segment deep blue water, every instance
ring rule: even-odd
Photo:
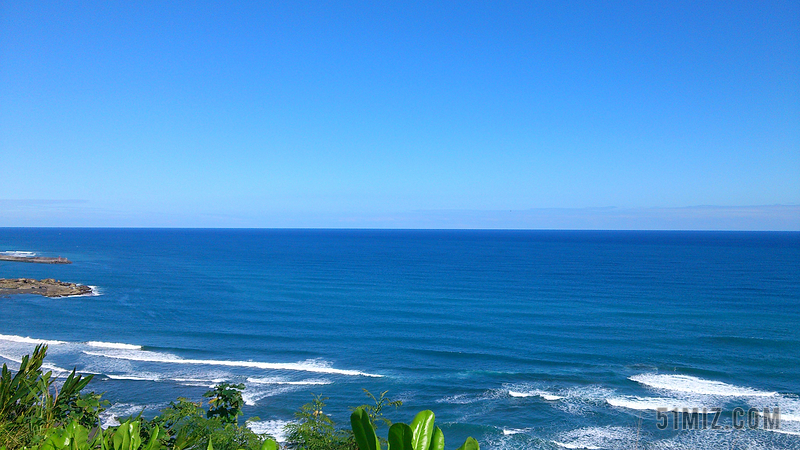
[[[455,448],[470,434],[486,449],[643,448],[800,448],[800,233],[716,232],[255,230],[43,229],[0,229],[0,251],[27,251],[72,259],[73,265],[46,265],[0,262],[0,277],[54,278],[96,286],[101,295],[59,299],[26,296],[0,297],[0,361],[11,364],[34,347],[22,337],[52,341],[49,362],[57,367],[97,373],[90,387],[112,401],[111,414],[154,413],[178,395],[198,400],[218,380],[246,383],[246,416],[260,416],[254,428],[276,432],[313,393],[329,397],[327,411],[342,426],[348,425],[349,407],[366,402],[362,388],[405,401],[389,418],[408,422],[419,409],[433,409],[447,439],[447,448]],[[734,407],[781,408],[781,430],[658,430],[655,407],[723,407],[720,424],[730,424]],[[111,348],[91,341],[129,345]]]

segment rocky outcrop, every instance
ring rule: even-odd
[[[0,254],[0,261],[28,262],[31,263],[54,264],[72,264],[72,262],[66,258],[60,257],[55,258],[51,257],[23,256],[18,256],[6,255]]]
[[[16,294],[34,294],[49,297],[59,297],[90,294],[92,291],[91,287],[74,283],[64,282],[53,279],[47,279],[39,280],[24,278],[19,278],[15,279],[0,279],[0,296]]]

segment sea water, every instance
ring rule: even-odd
[[[48,368],[61,375],[73,368],[96,375],[89,386],[113,403],[103,420],[141,412],[151,416],[179,396],[199,401],[209,387],[224,381],[244,384],[245,417],[259,416],[250,427],[282,438],[282,428],[314,393],[328,397],[325,411],[342,427],[349,425],[349,407],[369,402],[362,389],[403,401],[403,407],[386,412],[392,420],[408,422],[418,410],[432,409],[451,449],[471,434],[484,449],[633,448],[800,448],[800,233],[740,232],[304,230],[22,229],[0,228],[0,252],[67,257],[71,266],[0,262],[0,277],[52,278],[95,286],[98,295],[55,299],[32,296],[0,297],[0,361],[12,367],[39,342],[49,342]],[[736,410],[780,411],[779,427],[765,428],[763,422],[738,429]],[[683,408],[719,408],[717,429],[711,429],[711,413],[705,427],[683,422]]]

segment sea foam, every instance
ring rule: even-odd
[[[138,345],[122,343],[116,343],[96,341],[89,341],[85,343],[89,346],[101,348],[124,349],[131,350],[140,350],[143,348]]]
[[[717,381],[704,379],[687,375],[659,374],[647,373],[629,377],[629,379],[649,387],[663,390],[705,395],[733,397],[772,397],[778,394],[775,392],[763,391],[747,387],[741,387]]]
[[[20,336],[12,335],[8,335],[0,334],[0,340],[8,341],[18,343],[32,344],[36,344],[61,345],[66,344],[69,342],[54,340],[46,340]]]
[[[0,252],[4,255],[15,257],[31,257],[36,256],[36,252],[24,251],[2,251],[4,252]]]
[[[356,370],[338,369],[326,366],[314,361],[309,361],[294,363],[275,363],[251,361],[240,361],[197,359],[184,359],[174,355],[147,351],[110,352],[82,351],[86,355],[133,361],[167,363],[174,364],[197,365],[219,366],[253,368],[269,370],[278,370],[301,371],[351,376],[382,377],[382,375],[368,373]]]
[[[536,390],[527,392],[522,392],[510,390],[509,389],[508,394],[512,397],[524,398],[529,397],[534,397],[538,396],[545,400],[550,401],[556,401],[560,400],[564,398],[563,396],[557,395],[552,394],[545,391]]]

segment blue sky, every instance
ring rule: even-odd
[[[353,2],[25,2],[5,0],[0,5],[0,226],[124,226],[709,229],[800,229],[800,2],[781,2]]]

